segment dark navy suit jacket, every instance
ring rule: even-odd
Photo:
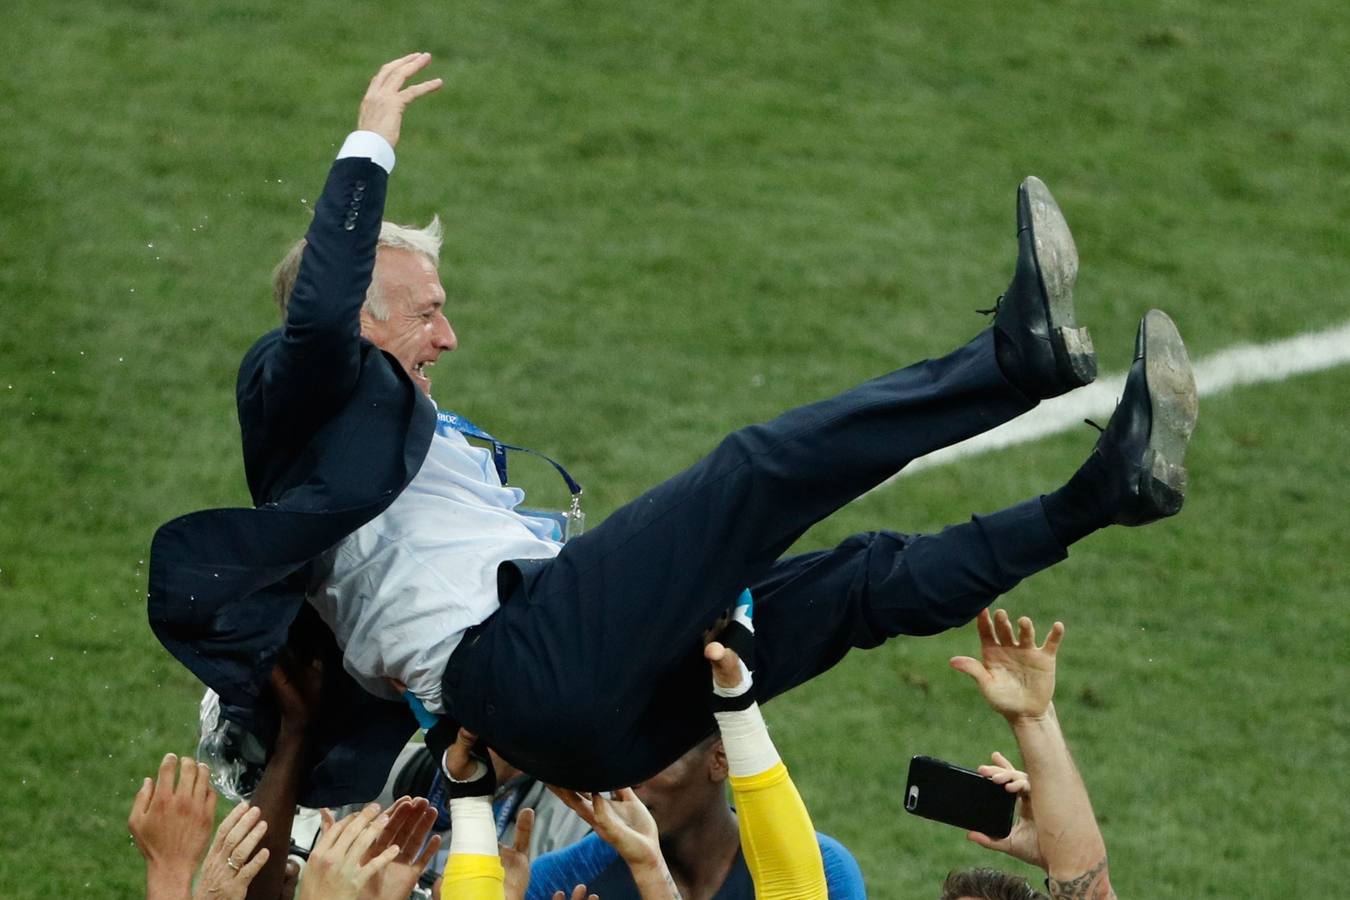
[[[370,160],[351,158],[335,161],[317,205],[284,326],[261,337],[244,357],[236,384],[246,474],[255,509],[209,509],[168,521],[153,537],[149,575],[148,615],[153,631],[168,650],[220,696],[226,713],[268,740],[276,725],[275,706],[267,686],[270,671],[289,636],[320,649],[326,658],[326,698],[313,769],[300,797],[305,806],[331,805],[369,799],[379,792],[393,759],[417,725],[408,707],[378,699],[361,690],[345,672],[332,634],[304,600],[313,560],[386,508],[402,492],[423,463],[435,428],[435,408],[418,390],[397,361],[360,336],[359,313],[371,279],[388,175]]]

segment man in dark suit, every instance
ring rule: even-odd
[[[1029,177],[1018,190],[1018,265],[989,328],[946,357],[922,362],[729,436],[704,459],[613,513],[601,526],[563,545],[542,521],[517,509],[521,495],[494,472],[491,456],[439,422],[425,368],[457,343],[444,312],[434,253],[381,242],[382,207],[404,108],[441,82],[403,86],[430,58],[416,53],[386,65],[371,82],[354,132],[333,165],[300,256],[282,327],[261,338],[243,359],[237,390],[246,469],[256,509],[200,511],[162,526],[151,549],[150,623],[168,649],[220,695],[225,715],[267,733],[268,679],[287,641],[327,659],[329,707],[315,722],[303,801],[312,806],[374,797],[418,715],[442,718],[431,740],[463,723],[520,769],[552,782],[591,790],[638,783],[667,765],[712,731],[711,714],[699,703],[702,634],[748,585],[759,600],[757,694],[764,701],[832,667],[852,647],[872,647],[897,634],[925,635],[965,623],[1021,579],[1064,558],[1069,544],[1110,523],[1141,524],[1178,512],[1186,491],[1182,458],[1195,421],[1195,390],[1183,344],[1168,318],[1155,310],[1141,323],[1133,368],[1120,404],[1085,465],[1059,490],[927,536],[881,531],[857,535],[831,550],[781,557],[807,528],[919,457],[982,432],[1096,377],[1092,341],[1075,320],[1072,292],[1078,259],[1068,227],[1045,185]]]

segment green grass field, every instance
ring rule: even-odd
[[[1108,372],[1126,366],[1138,315],[1154,304],[1172,312],[1195,355],[1341,323],[1350,317],[1350,109],[1345,102],[1350,26],[1342,3],[1214,4],[1188,0],[1094,4],[693,3],[365,4],[63,0],[14,8],[0,41],[0,296],[0,735],[0,898],[138,896],[142,867],[123,826],[133,792],[164,751],[191,752],[199,687],[153,640],[144,618],[145,554],[157,524],[197,507],[247,504],[231,390],[241,352],[275,321],[266,278],[281,250],[298,234],[371,72],[387,58],[427,48],[448,88],[411,111],[391,188],[390,217],[421,222],[438,212],[449,226],[443,273],[461,349],[436,369],[436,399],[512,438],[555,454],[587,485],[591,522],[701,454],[727,430],[964,341],[1011,272],[1014,186],[1029,171],[1049,182],[1073,226],[1082,262],[1078,299]],[[1104,827],[1121,898],[1338,896],[1350,871],[1342,837],[1350,821],[1350,643],[1343,622],[1350,591],[1347,425],[1350,370],[1340,369],[1206,399],[1190,462],[1193,495],[1180,519],[1144,530],[1101,533],[1006,599],[1012,611],[1067,622],[1059,708]],[[949,868],[1001,861],[945,828],[903,815],[900,794],[908,756],[922,752],[973,765],[1012,740],[946,658],[976,648],[972,629],[861,653],[767,711],[818,826],[851,846],[879,900],[932,897]],[[819,546],[861,529],[929,530],[1055,487],[1091,448],[1088,428],[916,475],[868,496],[821,525],[801,546]],[[562,499],[550,469],[516,465],[543,503]]]

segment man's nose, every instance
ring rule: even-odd
[[[457,335],[446,317],[441,315],[434,334],[434,344],[437,349],[444,351],[454,351],[458,345]]]

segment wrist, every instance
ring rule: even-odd
[[[195,865],[179,861],[148,860],[146,870],[146,886],[147,900],[176,900],[190,896]]]
[[[1024,728],[1035,728],[1056,723],[1057,719],[1052,701],[1042,711],[1033,713],[1021,713],[1005,714],[1005,718],[1013,729]]]

